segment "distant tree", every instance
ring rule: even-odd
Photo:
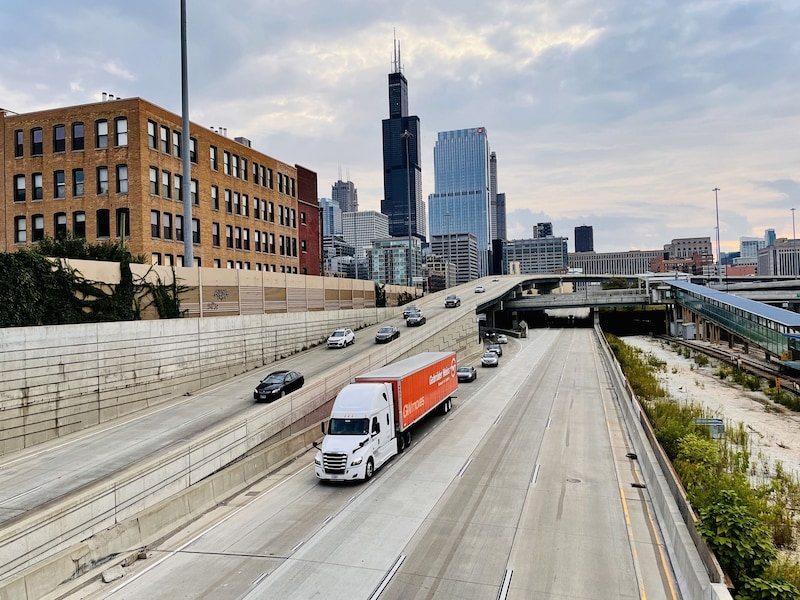
[[[627,281],[627,280],[621,277],[613,277],[605,282],[601,286],[603,290],[620,289],[627,289],[631,287]],[[635,284],[633,287],[636,287]]]
[[[386,307],[387,303],[385,285],[380,284],[375,281],[375,297],[376,307]]]

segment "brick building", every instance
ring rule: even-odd
[[[71,233],[93,242],[122,240],[133,254],[144,254],[155,264],[182,265],[184,232],[193,236],[195,265],[234,268],[321,275],[321,245],[316,173],[300,166],[291,166],[252,149],[245,138],[230,139],[208,128],[192,124],[190,134],[192,224],[183,224],[181,118],[140,98],[119,99],[23,114],[0,111],[0,165],[4,204],[0,234],[0,250],[10,252],[36,242],[45,236],[56,237]]]

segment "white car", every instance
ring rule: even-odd
[[[493,352],[488,352],[488,351],[482,355],[481,359],[481,363],[482,367],[497,367],[499,362],[498,356]]]
[[[327,343],[328,348],[342,348],[352,344],[354,344],[355,338],[354,332],[349,328],[339,328],[332,333],[328,338]]]
[[[483,293],[486,291],[483,285],[479,285],[475,287],[474,292],[477,293]]]
[[[503,334],[501,334],[497,336],[497,343],[500,344],[507,344],[508,342],[507,336]]]

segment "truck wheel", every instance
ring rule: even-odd
[[[374,463],[372,457],[370,457],[367,462],[365,472],[365,481],[367,481],[371,479],[374,473]]]
[[[407,431],[403,433],[403,434],[405,438],[405,443],[406,447],[410,447],[412,440],[412,435],[410,430]]]
[[[405,441],[405,437],[404,433],[402,433],[397,437],[397,441],[398,453],[403,453],[404,451],[406,446]]]

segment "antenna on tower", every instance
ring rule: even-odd
[[[351,181],[350,178],[349,168],[347,168],[346,172],[347,182],[349,182]]]
[[[342,167],[340,163],[338,166],[338,181],[342,181]]]
[[[393,57],[392,64],[393,72],[397,73],[401,72],[402,68],[400,48],[400,44],[396,37],[396,30],[397,29],[393,28]]]

